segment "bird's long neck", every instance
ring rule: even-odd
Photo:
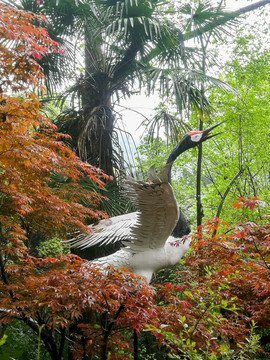
[[[176,238],[180,238],[184,236],[189,234],[191,231],[189,224],[180,208],[179,209],[179,217],[177,222],[171,234],[172,236]]]
[[[172,151],[167,160],[166,164],[171,163],[172,163],[176,160],[178,156],[184,152],[189,149],[184,141],[187,135],[186,134]],[[171,167],[170,167],[168,175],[168,181],[171,185]]]
[[[186,145],[184,141],[183,141],[185,137],[183,137],[181,141],[178,144],[172,151],[168,158],[166,163],[170,163],[175,161],[178,156],[184,152],[189,149]]]
[[[189,224],[185,217],[180,208],[179,209],[179,216],[178,221],[172,233],[172,236],[178,238],[182,237],[189,234],[191,231]],[[183,137],[181,141],[178,144],[173,150],[169,156],[166,163],[173,163],[179,155],[189,149],[183,141],[185,137]],[[171,166],[168,173],[168,181],[171,185]]]

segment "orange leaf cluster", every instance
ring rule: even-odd
[[[0,36],[4,39],[0,46],[0,188],[1,200],[0,215],[2,244],[4,252],[10,253],[10,241],[14,244],[14,250],[19,251],[20,247],[28,232],[41,231],[45,234],[50,235],[56,232],[66,236],[67,231],[86,230],[84,223],[85,218],[100,217],[101,213],[95,210],[98,205],[98,199],[96,193],[81,188],[78,183],[79,179],[86,176],[98,186],[102,186],[105,175],[99,172],[93,167],[80,161],[72,151],[61,141],[65,135],[57,133],[57,127],[40,112],[41,104],[37,96],[31,89],[42,89],[40,82],[43,77],[41,70],[35,59],[51,51],[57,51],[58,45],[49,38],[45,30],[32,24],[35,20],[46,21],[43,17],[10,8],[0,3]],[[67,180],[60,186],[50,186],[50,174],[60,174]],[[86,208],[79,203],[82,197],[88,198],[93,205],[92,209]],[[14,95],[19,90],[20,94]]]
[[[127,359],[127,352],[130,352],[130,337],[127,329],[139,331],[143,327],[156,315],[153,305],[153,298],[154,292],[144,279],[125,270],[108,268],[105,273],[97,268],[88,266],[79,258],[73,255],[62,256],[57,259],[50,258],[38,259],[26,256],[22,265],[18,266],[13,265],[6,267],[7,276],[13,281],[8,284],[0,283],[1,298],[0,325],[9,322],[13,317],[25,322],[37,332],[37,325],[42,326],[41,338],[46,342],[49,337],[51,343],[57,343],[57,333],[64,333],[70,326],[76,324],[73,328],[71,348],[76,359],[82,359],[87,354],[101,354],[103,346],[110,350],[111,359]],[[49,352],[53,350],[52,345],[48,345]],[[55,351],[60,352],[56,344]],[[119,355],[123,350],[125,354]]]
[[[4,93],[7,91],[25,91],[29,90],[29,85],[33,88],[41,88],[40,82],[44,77],[40,67],[35,60],[40,58],[51,51],[57,52],[59,47],[57,43],[49,38],[47,31],[41,27],[32,25],[36,21],[41,23],[46,21],[45,17],[36,15],[32,13],[19,10],[0,4],[0,37],[2,40],[0,46],[0,93]]]
[[[255,206],[257,205],[261,205],[261,202],[257,197],[253,196],[255,197],[250,197],[247,199],[243,197],[238,198],[232,206],[237,209],[244,208],[254,210]]]

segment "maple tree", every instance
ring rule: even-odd
[[[55,125],[51,123],[49,119],[41,113],[41,105],[36,92],[44,90],[41,84],[44,78],[40,66],[34,61],[50,51],[59,51],[57,43],[51,40],[44,29],[30,24],[35,21],[35,15],[10,8],[1,4],[1,30],[0,35],[3,40],[0,46],[0,71],[1,75],[0,88],[0,126],[1,136],[0,149],[1,171],[0,181],[1,197],[1,211],[0,215],[2,244],[12,242],[16,250],[20,249],[21,241],[26,239],[28,234],[42,229],[47,235],[57,232],[65,235],[67,231],[86,230],[84,220],[88,217],[98,217],[102,214],[95,210],[98,204],[98,199],[96,194],[79,186],[79,179],[86,176],[98,186],[103,186],[104,174],[88,164],[82,163],[70,149],[62,143],[65,135],[58,133]],[[63,178],[62,184],[54,187],[50,186],[52,174],[60,174]],[[91,199],[92,209],[84,207],[79,203],[82,196]],[[2,251],[9,251],[10,246],[5,246]],[[42,16],[38,19],[45,21]]]
[[[22,263],[18,265],[7,266],[6,275],[13,280],[8,284],[1,283],[1,324],[5,324],[13,318],[21,319],[38,334],[39,332],[52,359],[61,359],[69,327],[77,322],[76,332],[70,334],[71,342],[70,346],[75,358],[83,359],[87,354],[98,354],[100,359],[106,359],[109,352],[112,359],[118,359],[119,353],[123,359],[129,358],[127,352],[131,351],[127,329],[139,331],[155,314],[153,303],[154,290],[146,284],[146,280],[135,275],[126,270],[110,269],[105,273],[96,268],[85,265],[83,260],[74,255],[65,255],[57,259],[51,258],[37,259],[29,256],[25,257]],[[87,323],[82,319],[88,319]]]
[[[185,268],[181,268],[176,275],[173,283],[157,284],[154,288],[146,283],[145,279],[135,275],[124,269],[109,268],[105,271],[89,265],[77,256],[69,255],[52,258],[37,259],[26,255],[19,263],[6,266],[6,273],[11,282],[1,282],[1,325],[10,322],[12,318],[21,319],[41,337],[52,359],[60,359],[68,337],[70,350],[76,359],[131,359],[133,351],[131,334],[134,330],[139,333],[145,330],[155,336],[156,340],[154,347],[156,355],[155,359],[164,359],[168,353],[172,358],[201,359],[217,359],[266,358],[270,354],[258,344],[260,335],[269,333],[270,265],[270,223],[259,225],[248,223],[236,226],[230,234],[223,231],[212,237],[213,231],[226,228],[226,224],[215,218],[207,222],[194,237],[193,249],[184,261]],[[247,198],[249,206],[253,208],[251,200]],[[266,341],[267,336],[261,338]]]
[[[174,354],[190,355],[192,359],[200,359],[203,354],[212,354],[211,359],[223,358],[227,354],[228,358],[237,358],[237,350],[241,350],[249,358],[268,357],[267,347],[262,349],[259,344],[265,345],[269,343],[270,323],[270,228],[269,217],[265,215],[265,221],[261,225],[251,222],[244,223],[232,228],[227,224],[222,222],[217,218],[210,219],[195,235],[193,242],[193,251],[185,258],[184,263],[188,270],[179,272],[180,279],[173,285],[168,283],[158,288],[158,295],[167,305],[161,307],[158,313],[159,320],[165,327],[149,327],[150,331],[155,331],[158,339],[163,343],[170,347]],[[234,207],[244,207],[253,210],[258,204],[258,198],[248,199],[240,198],[235,202]],[[244,344],[248,345],[248,338],[253,339],[256,346],[243,350]],[[223,229],[221,233],[213,236],[221,226]],[[254,334],[254,325],[256,330]]]

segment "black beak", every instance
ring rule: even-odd
[[[210,132],[217,127],[225,122],[226,120],[213,126],[203,131],[202,141],[200,142],[202,142],[209,139],[222,133],[222,132],[209,136]]]

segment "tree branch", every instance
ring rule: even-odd
[[[245,170],[246,169],[245,167],[241,167],[237,174],[235,175],[229,184],[223,195],[219,204],[217,212],[216,217],[219,218],[221,213],[224,202],[232,186],[238,178]],[[213,236],[215,236],[217,231],[216,228],[213,233]]]
[[[3,281],[7,286],[9,282],[8,281],[7,275],[5,271],[4,261],[2,253],[2,251],[0,251],[0,270]]]
[[[107,328],[105,329],[104,340],[103,338],[104,343],[102,351],[102,360],[106,360],[107,358],[107,348],[108,340],[114,325],[121,312],[124,310],[125,306],[124,304],[121,304],[116,313],[113,319],[113,320],[110,321]]]

